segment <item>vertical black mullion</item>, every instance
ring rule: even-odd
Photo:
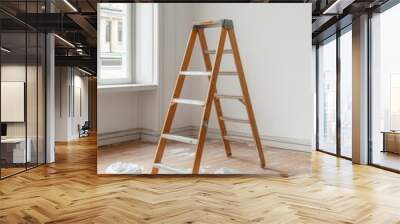
[[[368,65],[367,74],[367,83],[368,87],[367,92],[367,109],[368,107],[367,114],[368,123],[367,126],[368,138],[367,136],[368,144],[368,157],[367,155],[368,160],[368,164],[373,164],[373,156],[372,133],[372,82],[372,65],[371,61],[372,53],[372,26],[371,28],[372,12],[370,11],[368,12],[367,29],[367,44],[368,48],[367,59],[367,67]]]
[[[340,52],[340,31],[337,31],[336,34],[336,152],[337,156],[341,157],[341,110],[340,106],[341,98],[341,73]]]
[[[319,149],[319,46],[317,43],[316,48],[316,59],[315,57],[316,63],[316,67],[315,65],[316,73],[316,94],[316,149]]]
[[[42,71],[42,88],[44,88],[44,97],[42,93],[41,97],[43,97],[43,102],[42,109],[44,108],[43,112],[44,114],[44,121],[43,120],[40,122],[44,122],[44,127],[43,139],[44,143],[43,147],[44,154],[42,158],[44,159],[43,163],[47,163],[47,110],[47,60],[47,38],[48,34],[47,32],[43,32],[42,31],[43,35],[41,39],[41,43],[44,44],[44,51],[41,51],[41,53],[44,53],[41,58],[44,60],[44,64],[40,64],[43,66]],[[48,0],[44,0],[45,12],[46,14],[47,12]],[[40,165],[39,160],[37,160],[37,164]],[[39,98],[37,100],[37,106],[39,106],[38,100]],[[37,154],[39,158],[39,149],[37,153]],[[35,31],[39,33],[39,29]],[[37,86],[39,86],[38,81],[37,82]],[[39,10],[37,9],[37,10],[39,14]],[[39,136],[39,132],[38,130],[38,134]],[[39,7],[38,4],[37,7]],[[39,48],[38,45],[37,48]],[[39,117],[39,112],[38,115]],[[38,144],[39,146],[39,141]]]
[[[36,166],[38,166],[39,162],[39,68],[39,33],[40,32],[36,31],[36,55],[37,59],[36,64],[36,113],[37,111],[36,118],[36,151],[37,149],[36,154]],[[36,10],[37,16],[39,13],[39,9],[38,4],[39,6],[39,1],[37,0],[36,3]]]
[[[44,163],[47,163],[47,150],[48,152],[47,145],[48,145],[47,140],[47,96],[47,74],[48,76],[47,67],[47,45],[48,41],[47,40],[48,35],[47,31],[44,35],[44,57],[43,55],[44,61],[44,105],[44,137],[43,135],[44,141]],[[47,12],[47,2],[45,3],[46,5],[46,14]]]
[[[72,81],[71,79],[72,84],[71,91],[72,99],[71,97],[72,107],[72,117],[75,118],[75,68],[73,67],[71,67],[72,72],[71,77]]]
[[[44,137],[43,135],[44,141],[44,163],[47,163],[47,138],[47,92],[47,67],[47,45],[48,41],[47,40],[48,34],[46,31],[44,34],[44,56],[43,54],[44,62],[44,69],[43,67],[42,72],[44,71],[44,117]],[[48,1],[46,0],[44,1],[45,9],[45,13],[49,12],[48,11]]]
[[[27,76],[28,70],[28,27],[26,23],[25,24],[25,89],[25,94],[24,92],[25,98],[24,103],[24,107],[25,129],[25,170],[27,170],[27,161],[28,157],[27,152],[28,147],[27,136],[27,126],[28,122],[27,115],[27,88],[28,74]],[[27,0],[25,2],[25,21],[27,21],[27,8],[28,10],[27,4],[28,4]]]

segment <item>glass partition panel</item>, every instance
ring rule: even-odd
[[[2,168],[1,172],[2,178],[26,170],[26,162],[31,162],[31,152],[27,146],[26,127],[26,80],[27,70],[26,61],[27,61],[26,34],[24,31],[19,33],[2,33],[1,36],[1,92],[1,126],[2,131],[1,142],[1,154]]]
[[[400,170],[400,80],[400,65],[399,61],[400,55],[400,30],[398,25],[400,22],[400,5],[397,5],[392,8],[380,14],[375,15],[371,20],[372,24],[372,63],[371,86],[371,109],[370,113],[372,123],[371,128],[372,147],[371,158],[373,164],[384,167],[396,170]]]
[[[349,31],[341,35],[340,40],[340,110],[341,132],[340,130],[341,138],[341,145],[340,149],[341,151],[341,155],[350,158],[352,157],[352,33],[350,29]]]
[[[8,22],[0,22],[0,45],[1,49],[0,66],[1,95],[0,104],[1,139],[0,150],[0,178],[4,178],[11,175],[24,171],[29,168],[45,163],[45,99],[46,87],[45,83],[46,47],[46,41],[45,34],[5,13],[0,12],[0,16]],[[23,17],[25,13],[44,13],[46,0],[36,0],[34,1],[1,1],[0,6],[7,6],[13,13]]]
[[[318,142],[320,150],[332,153],[336,153],[336,40],[334,37],[333,40],[319,46],[318,51],[318,92],[319,90],[318,103],[318,127],[319,131],[318,136]]]

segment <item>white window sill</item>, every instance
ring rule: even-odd
[[[150,84],[125,84],[107,85],[100,85],[98,86],[98,90],[102,92],[111,92],[130,91],[145,91],[156,90],[158,86],[159,85],[152,83],[148,83]]]

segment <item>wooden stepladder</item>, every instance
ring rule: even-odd
[[[214,102],[221,134],[227,157],[231,156],[231,152],[230,141],[244,141],[243,137],[229,135],[226,129],[225,122],[233,122],[246,123],[251,126],[252,134],[258,151],[261,167],[265,168],[265,161],[261,143],[255,119],[240,57],[232,20],[223,20],[195,23],[192,29],[177,79],[171,102],[166,116],[155,156],[152,170],[152,174],[158,174],[160,168],[177,173],[188,174],[189,172],[163,164],[161,162],[165,149],[167,140],[171,140],[196,145],[194,162],[192,168],[192,174],[198,174],[205,141],[213,101]],[[203,108],[202,120],[197,139],[170,134],[172,124],[178,104],[184,104],[204,107]],[[197,77],[199,76],[209,77],[209,81],[208,92],[205,101],[192,100],[180,98],[181,91],[186,77]],[[229,76],[238,77],[242,91],[242,95],[229,95],[217,94],[216,85],[218,76]],[[248,120],[228,117],[223,115],[220,99],[238,100],[245,105],[248,116]],[[189,64],[197,36],[199,39],[206,71],[188,71]],[[219,41],[216,50],[209,50],[207,46],[204,30],[206,28],[220,28]],[[223,54],[233,54],[236,71],[220,71],[221,58]],[[225,41],[228,35],[232,49],[224,49]],[[210,55],[215,55],[214,64],[212,64]]]

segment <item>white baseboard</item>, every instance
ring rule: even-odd
[[[274,136],[270,136],[260,135],[261,142],[263,146],[284,149],[300,151],[307,152],[311,152],[312,150],[312,144],[310,140],[284,137]],[[209,128],[207,132],[207,138],[210,139],[221,139],[220,133],[219,129],[211,128]],[[251,138],[251,135],[249,133],[233,131],[230,131],[230,134],[246,138]]]
[[[97,146],[102,146],[109,145],[117,143],[126,142],[128,141],[139,140],[141,132],[140,129],[132,129],[128,130],[125,130],[112,132],[106,133],[97,133]]]
[[[103,146],[118,143],[134,140],[139,140],[151,142],[156,142],[159,140],[160,132],[156,130],[144,129],[134,129],[130,130],[126,130],[114,132],[106,133],[98,133],[97,138],[97,142],[98,146]],[[311,140],[274,136],[260,136],[263,146],[270,147],[293,150],[307,152],[312,152],[312,145]],[[173,129],[172,133],[187,136],[195,137],[198,132],[198,128],[193,126],[187,126],[185,127],[177,128]],[[207,132],[207,139],[219,140],[221,138],[220,135],[219,129],[209,128]],[[233,135],[244,137],[251,137],[248,133],[232,131],[229,132]]]

